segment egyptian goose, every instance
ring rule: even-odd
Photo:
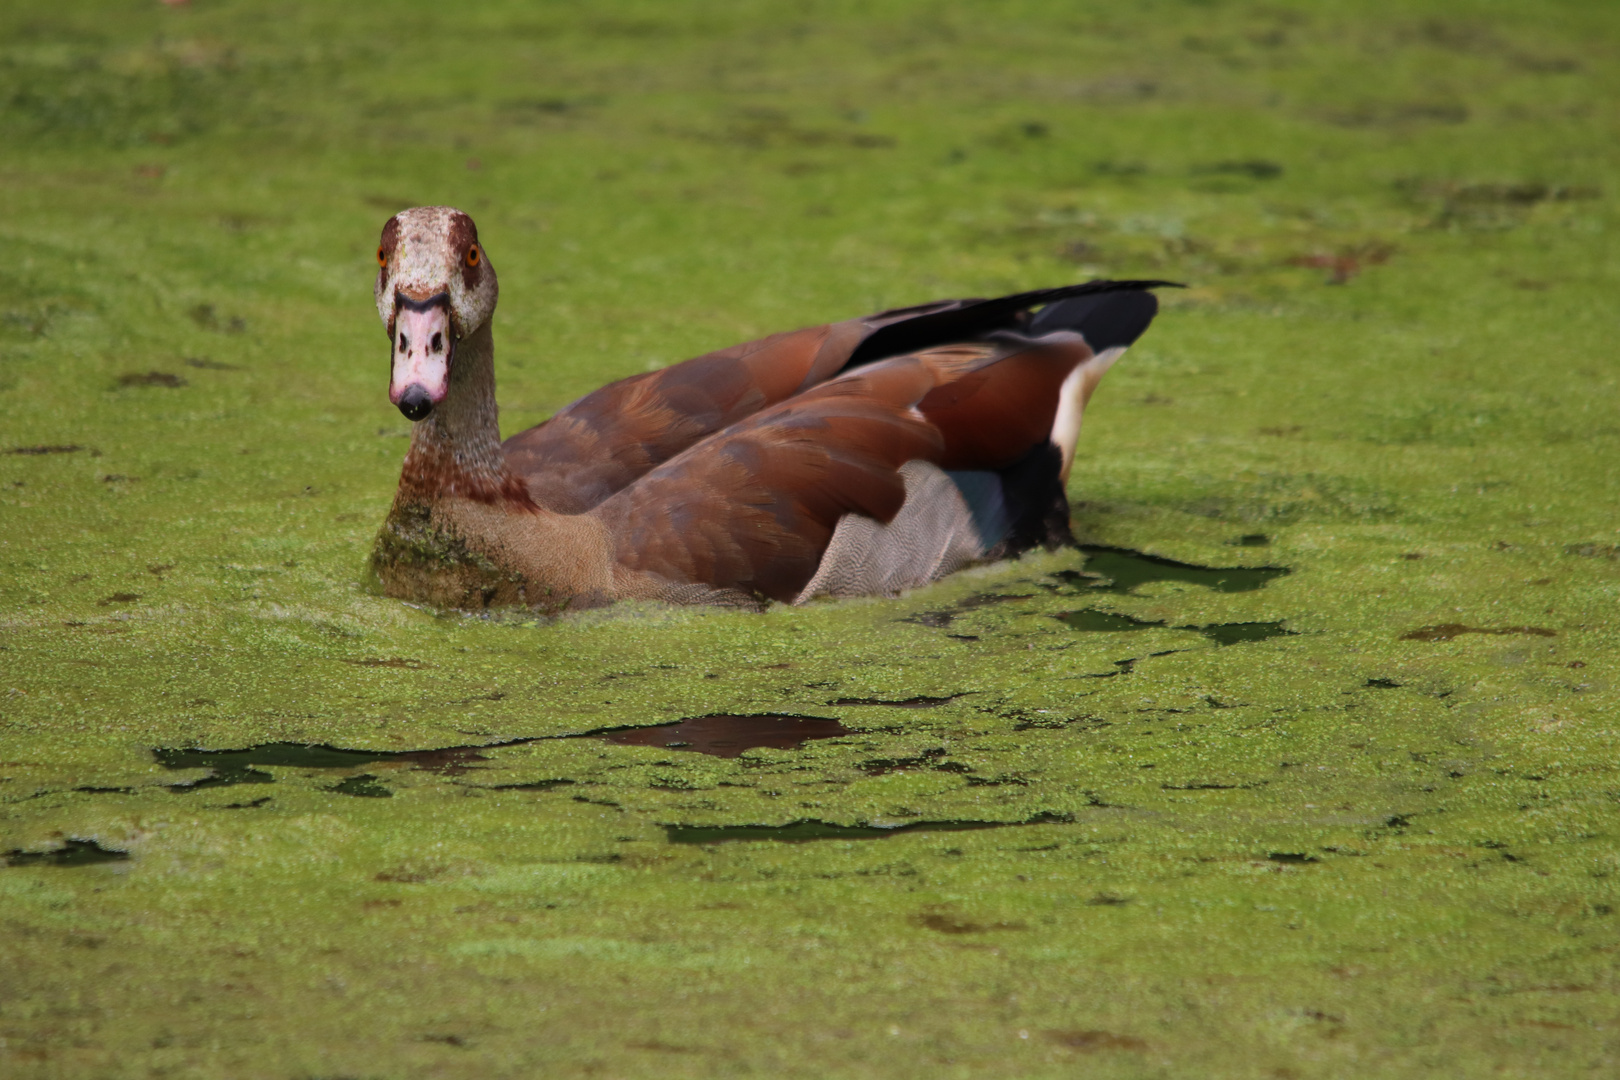
[[[933,581],[969,563],[1071,542],[1065,487],[1085,406],[1103,373],[1148,326],[1157,310],[1153,281],[1100,281],[991,299],[943,301],[775,335],[609,384],[502,443],[497,427],[492,328],[497,278],[469,215],[445,206],[401,211],[382,228],[375,298],[392,350],[390,399],[414,424],[396,496],[373,549],[371,568],[386,595],[457,609],[521,605],[552,612],[631,598],[758,607],[767,599],[799,604],[815,597],[887,594]]]

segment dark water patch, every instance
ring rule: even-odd
[[[1020,709],[997,713],[1002,718],[1015,720],[1014,731],[1043,730],[1060,730],[1073,723],[1084,721],[1089,722],[1096,726],[1108,726],[1107,722],[1094,717],[1084,716],[1054,715],[1050,710],[1041,710],[1034,712]]]
[[[511,791],[548,791],[564,786],[572,785],[577,782],[571,779],[560,778],[509,784],[488,786],[486,790]]]
[[[951,608],[915,613],[898,621],[939,629],[948,628],[960,614],[966,612],[998,604],[1034,599],[1039,594],[1033,593],[1019,594],[980,593],[969,596],[953,604]],[[949,635],[962,640],[979,640],[975,635]]]
[[[1401,635],[1399,639],[1432,642],[1445,642],[1465,634],[1496,635],[1526,635],[1546,637],[1556,637],[1556,630],[1534,626],[1486,627],[1473,627],[1458,623],[1449,623],[1421,627]]]
[[[17,849],[5,853],[1,857],[6,867],[45,866],[70,868],[126,860],[131,857],[127,851],[102,847],[97,841],[84,839],[69,839],[62,847],[43,851],[28,851]]]
[[[1072,815],[1043,813],[1023,821],[1005,822],[964,820],[921,821],[892,826],[842,826],[808,818],[783,825],[699,826],[665,825],[667,838],[672,843],[705,844],[735,841],[803,842],[817,840],[864,840],[881,839],[904,833],[967,831],[1034,825],[1072,823]]]
[[[411,670],[420,670],[434,667],[435,666],[419,659],[400,657],[389,658],[373,657],[356,659],[343,659],[342,662],[356,666],[379,668],[393,668]]]
[[[375,776],[368,774],[362,774],[345,779],[330,789],[334,792],[352,796],[378,798],[392,797],[393,792],[378,782]]]
[[[617,745],[648,746],[694,752],[725,758],[736,758],[747,750],[756,748],[797,749],[806,741],[853,734],[835,718],[772,714],[744,715],[720,714],[686,719],[676,723],[646,727],[620,727],[587,732],[578,737],[598,738]]]
[[[555,98],[534,98],[512,99],[501,102],[499,107],[504,111],[561,114],[577,112],[588,106],[600,104],[603,99],[598,97],[582,97],[577,99]],[[410,202],[399,202],[393,205],[397,211],[415,204]]]
[[[464,705],[482,701],[502,701],[509,695],[502,691],[494,691],[489,693],[476,695],[461,699],[451,700],[450,705]]]
[[[951,935],[979,934],[996,931],[1023,931],[1028,929],[1027,924],[1022,922],[979,923],[957,916],[938,912],[919,914],[911,920],[918,926],[940,933]]]
[[[177,374],[154,370],[143,373],[126,373],[118,377],[118,385],[122,387],[135,387],[158,386],[170,388],[180,388],[188,385],[187,380]]]
[[[1199,627],[1188,627],[1184,629],[1195,629],[1221,646],[1258,641],[1284,636],[1295,636],[1295,632],[1281,628],[1283,623],[1279,622],[1260,622],[1217,624]]]
[[[1265,547],[1271,544],[1270,538],[1264,534],[1246,534],[1226,542],[1230,545],[1244,547]]]
[[[8,455],[28,455],[33,456],[74,453],[84,450],[83,446],[76,444],[39,444],[41,445],[19,446],[8,449],[3,452]]]
[[[1075,631],[1112,633],[1163,628],[1168,624],[1161,621],[1140,620],[1124,614],[1088,609],[1059,614],[1054,617]],[[1263,640],[1283,636],[1294,636],[1295,632],[1283,629],[1281,621],[1178,626],[1173,629],[1198,632],[1221,646]]]
[[[131,787],[113,787],[91,786],[87,785],[73,788],[74,792],[93,794],[136,794],[138,789]]]
[[[419,1037],[422,1042],[436,1043],[450,1046],[460,1049],[469,1049],[473,1044],[471,1040],[463,1036],[455,1034],[426,1034]]]
[[[1284,166],[1279,163],[1264,159],[1244,159],[1242,160],[1231,160],[1196,166],[1191,170],[1194,174],[1238,176],[1256,180],[1265,180],[1277,178],[1283,174]]]
[[[386,760],[411,762],[417,770],[432,772],[446,776],[461,775],[478,767],[468,763],[490,760],[478,750],[489,748],[463,746],[428,750],[400,752]],[[500,745],[513,745],[508,743]]]
[[[1093,673],[1084,674],[1076,677],[1083,678],[1106,679],[1130,674],[1141,660],[1175,654],[1187,650],[1164,650],[1148,654],[1146,657],[1134,657],[1112,662],[1118,670],[1113,672]]]
[[[1121,594],[1131,593],[1141,585],[1159,581],[1178,581],[1207,587],[1219,592],[1232,593],[1258,590],[1273,580],[1292,573],[1287,567],[1240,567],[1218,568],[1186,563],[1129,549],[1092,545],[1081,545],[1087,559],[1084,572],[1065,571],[1052,575],[1068,586]]]
[[[1144,1051],[1148,1048],[1147,1042],[1139,1037],[1118,1034],[1100,1030],[1068,1030],[1064,1031],[1048,1031],[1043,1034],[1050,1041],[1069,1049],[1089,1053],[1109,1050]]]
[[[1382,677],[1368,678],[1363,685],[1366,688],[1389,689],[1399,688],[1403,685],[1389,678]]]
[[[1452,183],[1428,185],[1423,193],[1442,196],[1460,203],[1517,205],[1528,206],[1547,201],[1574,201],[1594,199],[1601,195],[1600,189],[1591,186],[1575,185],[1555,185],[1537,182],[1515,183]]]
[[[829,704],[835,706],[881,706],[916,709],[937,707],[954,701],[972,692],[965,692],[942,697],[916,696],[906,699],[892,700],[872,698],[839,698]]]
[[[955,606],[956,611],[967,611],[999,604],[1024,600],[1033,599],[1037,594],[1032,593],[1024,594],[979,593],[971,595],[958,602]]]
[[[860,763],[858,767],[869,775],[883,775],[909,769],[938,768],[947,751],[943,748],[930,748],[913,757],[891,759],[887,758],[871,759]],[[957,771],[954,769],[948,769],[944,771]]]
[[[1321,861],[1315,857],[1305,853],[1291,852],[1271,852],[1266,856],[1269,861],[1285,864],[1310,864],[1317,863]]]
[[[1089,906],[1121,906],[1131,903],[1131,898],[1123,897],[1107,892],[1100,892],[1085,902]]]
[[[1166,626],[1162,621],[1139,620],[1127,615],[1090,609],[1084,609],[1053,616],[1074,630],[1084,632],[1120,632],[1141,630]]]
[[[628,1049],[655,1053],[678,1054],[700,1054],[706,1052],[698,1047],[690,1047],[673,1044],[654,1039],[627,1042],[623,1045]]]
[[[167,769],[208,768],[212,773],[195,781],[171,785],[170,791],[181,792],[246,783],[273,783],[274,775],[253,766],[283,767],[301,769],[353,769],[380,762],[410,762],[419,769],[447,775],[458,775],[470,769],[469,762],[489,760],[480,751],[491,746],[468,746],[409,751],[370,751],[343,749],[326,745],[276,742],[235,750],[179,749],[153,749],[154,760]],[[533,740],[521,739],[493,745],[512,745]]]
[[[428,863],[417,865],[403,865],[393,870],[379,872],[373,876],[373,881],[398,884],[419,884],[434,880],[446,873],[448,868],[439,864]]]
[[[1265,786],[1269,781],[1261,780],[1252,782],[1239,784],[1228,784],[1213,782],[1195,782],[1184,784],[1161,784],[1161,789],[1169,791],[1241,790],[1251,790]]]
[[[245,802],[225,804],[218,808],[222,809],[255,809],[264,806],[272,801],[272,797],[268,796],[265,796]]]

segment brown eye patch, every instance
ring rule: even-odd
[[[387,261],[397,248],[400,234],[400,224],[397,216],[388,220],[383,229],[377,253],[379,266],[386,269]]]

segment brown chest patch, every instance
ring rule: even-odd
[[[397,498],[406,502],[427,504],[441,499],[461,498],[489,505],[504,505],[519,513],[538,510],[524,483],[515,475],[504,469],[470,467],[457,460],[454,454],[432,447],[413,446],[404,461]]]

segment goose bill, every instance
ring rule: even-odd
[[[393,351],[389,400],[413,421],[423,419],[447,394],[454,339],[447,305],[434,304],[420,308],[402,305],[397,309],[392,346]]]

